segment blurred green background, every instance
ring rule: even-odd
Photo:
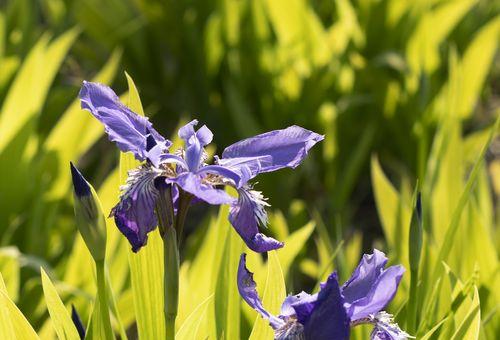
[[[14,0],[0,3],[0,239],[2,247],[1,274],[14,272],[9,292],[37,329],[46,320],[32,298],[41,295],[37,270],[40,265],[65,274],[76,233],[70,196],[69,160],[76,162],[97,189],[116,173],[119,157],[115,147],[103,135],[103,128],[78,106],[77,95],[82,80],[95,80],[111,85],[119,95],[128,92],[124,70],[135,80],[146,113],[163,135],[173,137],[179,124],[195,117],[214,131],[218,154],[228,145],[244,137],[296,124],[326,135],[325,140],[311,151],[307,161],[295,171],[287,170],[259,177],[258,190],[262,190],[273,207],[269,234],[284,236],[313,219],[322,234],[323,258],[312,250],[302,250],[304,260],[291,282],[311,284],[311,277],[320,276],[308,257],[328,262],[328,247],[344,240],[358,244],[337,264],[344,278],[362,251],[378,245],[393,253],[394,261],[407,262],[407,237],[393,230],[407,223],[404,213],[411,204],[411,192],[419,179],[424,201],[424,227],[430,244],[440,246],[469,174],[499,112],[500,64],[498,49],[500,26],[500,2],[483,0],[334,0],[233,0],[171,1],[149,0]],[[471,197],[476,197],[485,237],[494,260],[493,270],[498,273],[500,165],[500,143],[496,139],[486,151],[487,163],[480,164],[479,175]],[[198,208],[188,227],[192,249],[197,245],[196,228],[206,215],[206,209]],[[461,274],[472,274],[474,261],[465,269],[455,269]],[[398,200],[407,204],[397,214]],[[287,219],[287,229],[275,227]],[[118,186],[109,192],[116,199]],[[375,182],[384,180],[377,189]]]

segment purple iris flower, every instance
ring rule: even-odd
[[[282,305],[279,317],[275,316],[266,311],[258,295],[253,275],[246,267],[246,254],[241,255],[237,277],[239,292],[243,299],[264,318],[268,320],[275,333],[275,339],[286,340],[302,339],[309,340],[343,340],[349,338],[350,327],[360,324],[368,323],[374,325],[374,329],[371,335],[371,340],[403,340],[410,336],[400,329],[398,325],[393,322],[392,316],[382,310],[393,298],[396,292],[400,281],[405,270],[402,266],[391,266],[384,269],[387,259],[383,253],[375,249],[372,255],[365,254],[349,280],[340,287],[336,272],[330,275],[325,283],[320,284],[320,291],[313,295],[304,292],[286,297]]]
[[[137,160],[144,161],[139,167],[129,172],[127,182],[121,189],[122,194],[119,203],[111,210],[117,226],[128,239],[135,252],[147,243],[147,234],[157,226],[155,207],[159,194],[154,181],[164,181],[172,186],[172,194],[174,201],[181,195],[190,199],[203,201],[215,205],[230,204],[229,221],[251,250],[264,252],[282,247],[282,243],[259,232],[259,225],[266,225],[267,219],[265,208],[268,204],[261,192],[254,190],[250,182],[257,174],[278,170],[286,167],[295,168],[302,162],[310,148],[323,139],[323,136],[297,126],[292,126],[282,130],[276,130],[246,139],[227,147],[220,158],[216,157],[213,166],[205,163],[207,156],[204,149],[213,139],[213,133],[204,125],[196,130],[197,121],[193,120],[180,129],[177,135],[185,141],[184,149],[168,152],[172,143],[158,133],[146,117],[139,116],[122,104],[116,94],[109,87],[96,83],[84,82],[80,94],[82,108],[92,113],[104,126],[110,140],[116,143],[119,149],[124,152],[132,152]],[[220,188],[227,185],[235,188],[239,194],[236,199]]]

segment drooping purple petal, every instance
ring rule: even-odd
[[[251,169],[258,169],[259,173],[274,171],[286,167],[295,168],[302,162],[310,148],[325,138],[323,136],[298,126],[292,126],[282,130],[276,130],[252,137],[233,144],[225,149],[222,155],[222,159],[226,162],[232,158],[250,158],[250,162],[255,162],[257,157],[259,165],[252,164]]]
[[[136,169],[129,171],[129,176],[126,184],[122,189],[122,194],[120,198],[120,202],[113,208],[111,215],[115,217],[115,222],[120,231],[125,235],[132,246],[132,250],[136,252],[147,243],[147,234],[156,228],[157,224],[157,219],[154,211],[158,196],[158,192],[154,185],[154,180],[159,174],[157,170],[147,165],[143,165]]]
[[[314,307],[308,319],[301,321],[304,325],[304,329],[305,339],[326,339],[345,340],[349,339],[350,327],[350,320],[343,306],[343,299],[341,295],[338,279],[336,273],[332,273],[323,287],[318,294],[317,299],[314,303]]]
[[[191,172],[186,172],[179,174],[176,178],[168,179],[171,183],[175,183],[176,184],[185,191],[206,202],[213,205],[230,204],[236,200],[228,194],[223,190],[214,188],[212,185],[203,182],[202,178],[198,175]]]
[[[178,134],[180,138],[184,140],[186,145],[185,152],[185,159],[190,171],[194,172],[198,170],[203,160],[203,154],[204,150],[203,147],[209,144],[213,140],[213,135],[211,131],[204,125],[197,131],[193,128],[198,124],[198,120],[194,120],[184,126],[180,129]]]
[[[120,102],[118,97],[111,88],[101,84],[84,81],[79,94],[82,109],[86,109],[103,124],[110,140],[116,143],[120,150],[124,152],[132,152],[138,160],[144,161],[147,157],[147,138],[150,134],[156,142],[167,149],[171,143],[163,138],[153,127],[147,118],[136,114]]]
[[[247,254],[243,253],[240,258],[237,276],[237,284],[239,292],[241,296],[245,301],[251,307],[259,313],[263,318],[268,320],[270,324],[273,329],[277,329],[285,324],[284,323],[283,320],[271,314],[263,307],[262,302],[260,298],[256,289],[256,284],[253,278],[253,273],[248,270],[246,266],[246,255]]]
[[[238,190],[239,196],[238,200],[230,208],[229,220],[235,229],[245,242],[250,249],[257,252],[265,252],[283,247],[284,244],[272,238],[266,236],[259,232],[259,223],[264,224],[267,222],[267,215],[264,208],[267,204],[260,193],[247,188]]]
[[[345,282],[342,287],[342,293],[346,301],[351,303],[367,295],[383,270],[386,263],[387,263],[387,259],[386,255],[375,248],[373,254],[365,254],[348,281]]]

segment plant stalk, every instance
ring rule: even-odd
[[[165,298],[164,309],[166,332],[166,336],[167,340],[175,339],[175,322],[178,310],[179,280],[179,253],[175,228],[171,227],[167,227],[163,238],[164,248],[164,290]]]
[[[105,263],[104,259],[96,261],[97,290],[98,303],[105,333],[105,339],[114,339],[114,337],[111,325],[108,306],[107,299],[107,294],[105,276]]]

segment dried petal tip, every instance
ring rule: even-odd
[[[70,166],[71,170],[72,178],[75,194],[79,197],[89,196],[91,195],[91,191],[90,187],[88,183],[78,169],[74,166],[72,162],[70,162]]]

